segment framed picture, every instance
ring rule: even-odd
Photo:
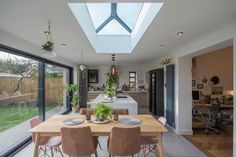
[[[194,80],[192,80],[192,86],[196,86],[196,81]]]
[[[211,89],[212,95],[223,95],[223,87],[212,87]]]
[[[98,70],[96,69],[89,69],[88,72],[88,83],[98,83]]]
[[[199,89],[203,89],[203,84],[197,84],[197,88]]]

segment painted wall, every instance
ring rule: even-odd
[[[223,87],[223,94],[226,94],[228,90],[233,90],[233,48],[231,47],[230,47],[222,49],[202,55],[196,57],[196,67],[193,74],[193,78],[196,82],[196,86],[192,86],[193,90],[197,90],[202,91],[203,94],[211,94],[211,88],[213,85],[211,81],[209,80],[214,76],[218,76],[220,80],[219,84],[215,85],[217,87]],[[208,81],[207,83],[203,83],[202,80],[205,75]],[[199,89],[197,88],[197,84],[203,84],[203,89]]]
[[[125,82],[128,86],[129,82],[129,72],[134,71],[136,71],[137,77],[137,81],[142,80],[144,81],[144,73],[143,69],[136,65],[127,65],[123,66],[116,66],[118,67],[119,75],[119,87],[123,87],[122,86]],[[100,66],[102,65],[91,65],[86,67],[88,67],[88,69],[98,69],[99,73],[99,83],[95,83],[91,84],[92,86],[97,87],[102,87],[103,83],[104,85],[106,81],[105,73],[106,73],[110,72],[111,68],[110,65]],[[144,85],[144,83],[143,84],[137,84],[140,85]]]
[[[54,57],[49,58],[45,56],[43,56],[42,52],[41,47],[37,46],[26,41],[7,32],[0,29],[0,43],[4,45],[18,49],[32,54],[37,56],[46,58],[53,61],[57,62],[73,67],[74,77],[74,81],[76,84],[77,80],[77,64],[66,59],[58,56],[56,57],[52,56]]]

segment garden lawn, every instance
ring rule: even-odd
[[[29,107],[23,106],[25,107],[19,106],[16,106],[12,107],[1,107],[0,110],[0,132],[2,132],[21,123],[37,115],[38,115],[38,108],[36,107]],[[57,106],[46,106],[46,111],[47,111]]]

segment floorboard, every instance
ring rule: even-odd
[[[183,136],[203,152],[209,157],[232,157],[233,155],[233,132],[232,125],[228,125],[228,126],[221,127],[219,136],[215,132],[210,132],[209,135],[206,135],[204,131],[205,130],[200,129],[198,130],[194,130],[194,134],[192,136],[188,135]]]

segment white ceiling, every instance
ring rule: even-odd
[[[116,58],[116,63],[120,65],[123,64],[139,64],[151,61],[174,52],[189,43],[206,34],[232,23],[236,21],[236,0],[166,0],[160,11],[144,34],[131,54],[118,54]],[[36,45],[40,47],[45,40],[43,32],[47,29],[47,25],[49,18],[51,21],[51,26],[53,41],[55,44],[55,51],[61,56],[74,62],[81,63],[81,48],[84,53],[84,58],[83,62],[87,64],[100,64],[102,65],[111,64],[111,54],[97,54],[93,48],[67,5],[68,0],[0,0],[0,28]],[[179,37],[175,34],[179,31],[184,31],[184,36]],[[160,44],[166,44],[167,48],[160,48]],[[61,43],[65,43],[68,45],[62,48]],[[118,0],[118,2],[127,2],[124,0]],[[84,0],[81,2],[88,2]]]

